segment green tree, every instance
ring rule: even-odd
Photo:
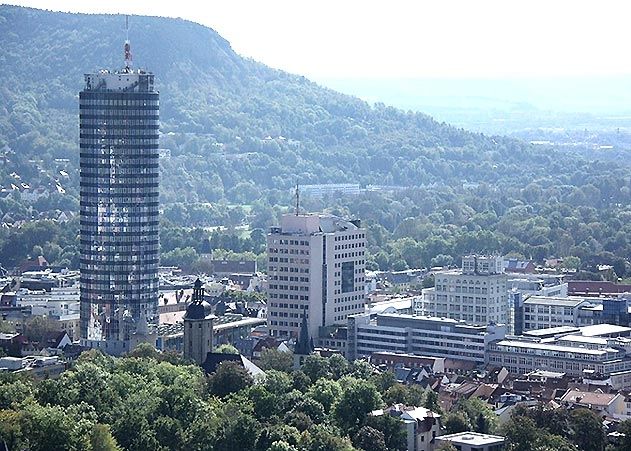
[[[92,430],[90,437],[90,444],[92,451],[122,451],[122,450],[112,435],[110,429],[108,425],[99,424],[95,424]]]
[[[447,434],[450,434],[468,431],[471,430],[471,425],[468,418],[465,413],[457,411],[447,415],[444,424],[445,430]]]
[[[352,378],[345,378],[342,385],[342,393],[337,402],[333,407],[334,415],[342,430],[347,431],[357,430],[360,424],[368,413],[381,407],[383,402],[379,393],[374,384],[364,380],[360,380]]]
[[[216,348],[214,352],[218,353],[227,354],[240,354],[237,348],[230,344],[226,343],[220,345]]]
[[[293,354],[290,352],[283,352],[276,349],[267,348],[262,351],[260,361],[260,367],[264,370],[268,370],[270,369],[287,372],[288,373],[292,371],[293,365]]]
[[[298,448],[295,447],[283,441],[274,441],[267,449],[270,451],[298,451]]]
[[[209,383],[211,393],[221,397],[238,392],[253,384],[253,378],[243,366],[236,362],[227,361],[219,364],[217,371],[210,376]]]
[[[606,438],[601,417],[588,409],[581,409],[572,410],[570,417],[572,433],[571,438],[572,442],[577,445],[580,449],[599,451],[603,450],[606,442]]]
[[[342,391],[340,384],[336,381],[321,378],[310,387],[306,393],[307,396],[319,402],[324,408],[326,412],[329,412],[334,404],[340,398]]]
[[[625,451],[631,449],[631,420],[627,419],[619,423],[617,431],[622,434],[618,439],[618,441],[615,445],[611,446],[612,451]],[[609,450],[609,446],[607,449]]]
[[[317,355],[313,354],[306,357],[300,369],[314,382],[321,378],[331,379],[333,375],[329,367],[328,359],[324,357]]]
[[[541,430],[537,428],[534,421],[530,418],[518,415],[513,415],[502,427],[503,435],[506,437],[508,446],[511,451],[533,451],[533,448],[541,434]]]
[[[308,438],[305,444],[303,440],[303,449],[310,451],[353,451],[353,447],[349,440],[341,436],[339,430],[326,425],[318,425],[310,429]]]
[[[356,447],[365,451],[388,451],[385,442],[384,433],[369,426],[363,426],[354,437],[353,443]]]
[[[366,419],[365,424],[383,433],[385,445],[388,450],[395,451],[405,451],[407,448],[407,434],[399,418],[392,417],[389,415],[381,415],[375,416],[369,415]]]

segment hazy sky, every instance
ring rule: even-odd
[[[581,76],[631,74],[631,26],[631,3],[627,1],[595,0],[590,1],[532,0],[392,0],[386,1],[358,0],[267,0],[249,1],[241,0],[179,1],[110,0],[100,1],[72,0],[64,1],[6,0],[10,3],[60,11],[125,13],[181,17],[212,27],[228,40],[236,51],[272,66],[313,78],[445,77],[456,78],[482,77]],[[133,43],[133,21],[130,37]]]

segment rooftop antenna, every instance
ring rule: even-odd
[[[126,71],[130,71],[132,63],[132,56],[130,43],[129,38],[129,26],[128,15],[126,15],[126,38],[124,46],[124,62]]]
[[[295,207],[296,209],[295,213],[297,217],[299,214],[299,210],[300,206],[299,201],[300,203],[299,191],[299,187],[298,183],[296,183],[295,194],[295,199],[296,203]]]

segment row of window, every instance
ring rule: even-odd
[[[287,276],[270,275],[268,280],[281,281],[288,281],[299,282],[308,283],[309,281],[309,277]]]
[[[278,271],[281,272],[302,273],[309,273],[309,268],[303,268],[287,267],[283,266],[279,267],[273,266],[268,266],[268,272]]]
[[[334,250],[341,250],[355,248],[365,247],[365,243],[364,242],[361,242],[357,243],[351,243],[339,245],[334,246]]]
[[[81,134],[79,145],[83,148],[90,146],[90,147],[99,146],[110,146],[114,145],[122,147],[135,145],[138,146],[155,146],[156,150],[158,147],[159,139],[157,134],[139,133],[138,136],[144,136],[144,138],[130,138],[122,134],[105,136],[97,134],[87,134]]]
[[[142,117],[134,117],[118,116],[119,115],[106,118],[98,116],[93,116],[89,118],[80,118],[80,127],[86,129],[92,128],[97,129],[121,126],[129,127],[146,126],[152,126],[156,127],[159,126],[159,121],[157,117],[154,118],[146,116]]]
[[[268,249],[268,253],[275,254],[279,253],[282,254],[308,255],[310,254],[309,249],[299,249],[285,248],[281,248],[269,247]]]
[[[296,245],[307,246],[309,245],[309,241],[304,240],[282,239],[278,239],[274,238],[270,240],[273,244],[288,245]]]
[[[357,251],[359,252],[355,252],[343,253],[335,254],[335,259],[348,258],[364,256],[365,255],[365,251]],[[361,261],[362,265],[365,262]]]
[[[366,238],[365,233],[356,233],[358,234],[347,235],[337,236],[335,237],[335,241],[340,241],[353,240],[362,239]]]
[[[286,285],[270,284],[269,287],[270,290],[274,290],[278,289],[278,290],[299,291],[309,291],[309,287],[302,286]]]
[[[271,299],[276,299],[297,300],[308,300],[310,296],[306,295],[299,295],[280,293],[269,293],[268,296]]]
[[[103,96],[81,96],[80,101],[80,108],[92,106],[105,106],[128,107],[154,107],[159,106],[158,94],[154,94],[152,99],[135,98],[131,97],[119,99],[113,98],[103,98]]]
[[[294,309],[304,309],[304,305],[298,304],[281,303],[271,302],[270,305],[271,308],[275,308]],[[307,299],[305,300],[308,300],[308,296]],[[308,313],[307,316],[308,318]]]

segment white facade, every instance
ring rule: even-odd
[[[349,315],[363,313],[365,305],[365,262],[366,232],[357,223],[330,216],[301,214],[283,216],[280,227],[273,227],[268,235],[268,298],[267,319],[271,335],[278,337],[298,337],[303,312],[306,316],[310,337],[318,337],[319,327],[345,323]]]
[[[496,366],[503,366],[510,372],[514,374],[524,374],[537,370],[560,372],[576,377],[580,377],[590,374],[598,374],[606,377],[612,374],[626,371],[631,369],[631,359],[628,355],[631,351],[631,340],[628,336],[629,328],[604,324],[581,328],[579,334],[571,333],[549,338],[513,337],[490,343],[487,353],[487,363]]]
[[[440,415],[422,407],[405,406],[400,404],[397,404],[384,410],[377,410],[370,413],[371,416],[377,416],[388,415],[392,417],[398,418],[401,422],[406,433],[407,443],[407,451],[432,451],[434,448],[434,440],[441,432],[441,424]]]
[[[339,193],[345,195],[358,195],[361,191],[359,184],[316,184],[312,185],[300,185],[300,193],[316,197],[321,197],[328,194],[330,195]]]
[[[436,446],[443,444],[450,444],[460,451],[500,451],[504,449],[505,445],[505,437],[487,434],[483,434],[475,432],[462,432],[459,433],[441,436],[436,438]]]
[[[579,326],[579,312],[582,306],[590,305],[590,301],[583,299],[574,297],[570,298],[537,296],[531,296],[523,301],[523,308],[524,312],[523,321],[523,331],[552,328],[562,326]]]
[[[50,315],[60,316],[78,314],[79,312],[79,286],[73,287],[65,287],[63,288],[53,287],[50,292],[43,290],[21,290],[16,293],[17,297],[17,305],[22,307],[31,306],[31,311],[33,316]]]
[[[386,352],[448,358],[471,361],[481,364],[485,363],[485,350],[492,341],[504,338],[506,331],[503,325],[473,326],[453,319],[425,317],[397,314],[378,314],[376,320],[371,320],[369,313],[350,317],[348,323],[348,358],[353,359],[363,356],[369,356],[376,352]]]
[[[509,305],[506,278],[501,257],[481,257],[471,256],[463,258],[462,269],[435,272],[435,287],[423,290],[423,300],[420,308],[415,308],[415,313],[424,315],[462,320],[468,323],[485,325],[490,323],[507,324],[509,319]]]
[[[507,286],[508,290],[515,290],[520,292],[525,299],[528,296],[543,296],[563,298],[568,297],[568,283],[563,281],[563,278],[559,276],[539,275],[533,275],[526,274],[512,277],[507,281]]]

